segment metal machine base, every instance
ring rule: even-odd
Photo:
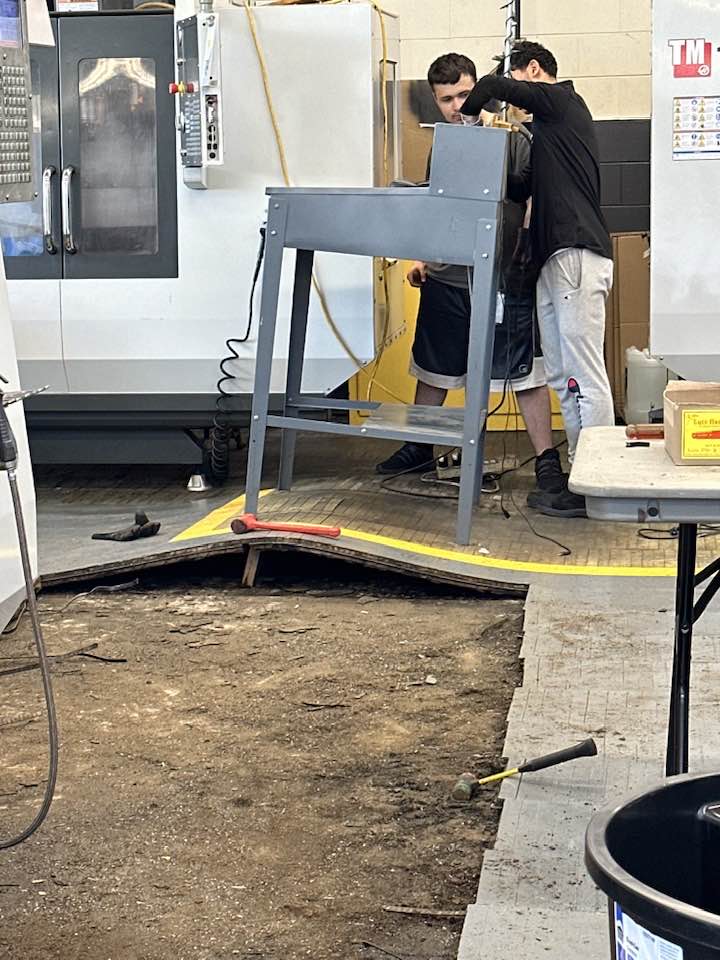
[[[96,464],[174,464],[198,467],[203,465],[203,442],[217,412],[216,395],[134,394],[101,395],[91,394],[45,394],[26,401],[26,419],[33,463],[37,465]],[[248,428],[250,398],[240,394],[233,398],[232,413],[227,420],[233,427]],[[274,394],[270,399],[271,410],[282,411],[283,399]]]

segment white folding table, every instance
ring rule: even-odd
[[[698,523],[720,523],[720,466],[676,466],[665,452],[663,440],[650,441],[647,445],[628,440],[623,427],[593,427],[581,432],[569,483],[571,491],[586,496],[588,516],[594,519],[631,522],[644,524],[669,523],[678,525],[678,548],[676,585],[674,650],[666,762],[667,776],[688,772],[689,689],[693,627],[720,587],[720,559],[715,560],[698,573],[695,569]],[[702,594],[695,600],[696,588],[707,583]]]

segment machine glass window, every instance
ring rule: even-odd
[[[158,252],[158,201],[156,75],[155,62],[149,58],[103,58],[82,60],[79,64],[80,159],[79,177],[81,214],[80,249],[85,254],[151,255]]]
[[[21,25],[19,5],[20,0],[0,0],[0,46],[11,47],[19,47],[21,42]]]
[[[2,240],[2,252],[5,257],[20,256],[40,256],[44,253],[42,213],[42,199],[39,185],[42,174],[41,110],[41,97],[36,93],[32,100],[32,166],[35,196],[34,201],[10,203],[0,205],[0,236]],[[40,90],[40,69],[37,61],[31,60],[31,89],[36,92]]]

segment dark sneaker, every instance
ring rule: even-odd
[[[568,475],[562,469],[559,452],[555,448],[550,448],[537,457],[535,463],[535,473],[537,490],[557,495],[567,488]]]
[[[585,497],[572,493],[567,487],[564,491],[554,495],[541,491],[534,491],[529,494],[527,499],[528,505],[543,515],[561,518],[587,518]]]
[[[388,475],[404,473],[419,472],[431,469],[434,462],[434,453],[432,445],[408,442],[388,458],[376,465],[376,472],[383,475]]]

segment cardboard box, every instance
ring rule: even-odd
[[[613,234],[614,284],[607,303],[606,314],[605,360],[616,412],[622,417],[625,404],[626,378],[625,361],[626,350],[634,345],[640,351],[649,345],[650,292],[649,241],[647,233]]]
[[[682,465],[720,465],[720,383],[710,383],[687,381],[671,381],[664,392],[664,420],[665,448],[674,463]]]
[[[425,181],[427,174],[427,163],[433,139],[434,129],[420,126],[420,122],[433,123],[442,119],[437,107],[432,99],[432,95],[429,86],[425,80],[414,80],[401,82],[400,98],[402,178],[414,182]]]

